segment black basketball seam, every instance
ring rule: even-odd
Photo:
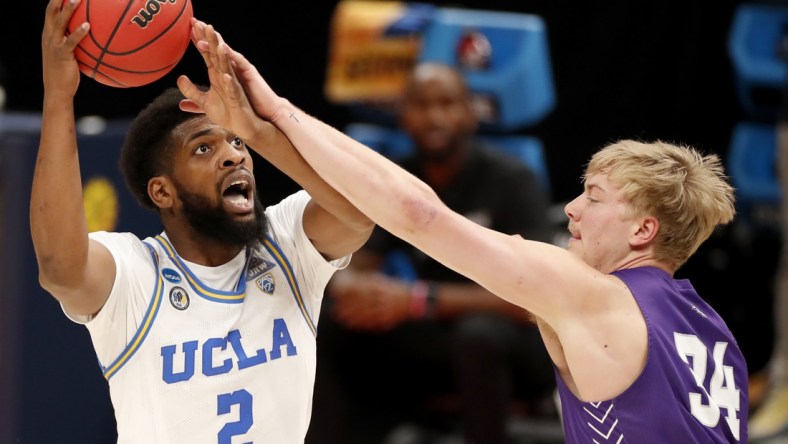
[[[97,57],[96,57],[89,52],[80,42],[77,46],[77,48],[81,50],[86,56],[95,61],[97,60]],[[77,60],[78,62],[85,66],[89,68],[88,64],[84,63],[79,60]]]
[[[96,61],[97,61],[96,65],[93,69],[93,73],[90,77],[95,79],[95,75],[98,71],[98,69],[102,62],[103,57],[107,54],[107,48],[109,47],[123,20],[133,4],[134,0],[129,0],[123,13],[120,17],[116,23],[115,27],[108,38],[106,44],[106,48],[100,46],[101,53]],[[86,17],[89,13],[90,0],[88,0],[87,6]]]
[[[98,41],[95,37],[93,33],[93,28],[91,28],[88,33],[88,35],[91,39],[96,47],[101,50],[105,49]],[[89,24],[90,22],[90,4],[91,0],[87,0],[86,5],[86,20]]]
[[[97,77],[103,77],[107,80],[114,83],[119,87],[129,88],[130,86],[101,71],[96,72]],[[136,73],[140,73],[144,74],[149,73],[153,72],[138,72],[125,70],[118,68],[112,68],[122,72]],[[171,69],[174,64],[172,64],[167,67],[160,69],[161,70],[167,69]],[[78,64],[87,65],[82,62],[78,62]],[[104,66],[111,67],[111,65],[104,64]]]
[[[97,76],[101,76],[114,83],[119,87],[129,87],[129,85],[127,85],[121,82],[102,72],[96,72]],[[78,64],[88,66],[82,62],[78,61]]]
[[[102,65],[108,68],[112,69],[116,71],[134,74],[151,74],[163,71],[171,68],[178,63],[178,60],[163,67],[150,70],[142,71],[132,70],[115,66],[109,63],[103,62]],[[98,59],[83,48],[79,45],[77,46],[91,59],[98,62]],[[89,64],[77,61],[85,66],[90,68]],[[100,70],[95,73],[101,74]]]
[[[125,52],[118,52],[110,51],[107,47],[107,53],[114,56],[122,56],[130,54],[138,51],[148,46],[156,41],[167,33],[171,28],[177,24],[181,16],[184,14],[188,1],[184,1],[182,9],[179,11],[178,15],[160,34],[153,38],[143,45]],[[109,47],[109,44],[106,45]]]
[[[121,68],[105,62],[101,64],[103,66],[120,72],[132,74],[151,74],[163,71],[169,71],[180,61],[178,60],[163,67],[148,71],[138,71]],[[78,64],[90,70],[94,71],[94,76],[90,77],[96,80],[96,77],[103,77],[117,85],[115,86],[127,88],[131,86],[122,82],[107,74],[101,71],[94,70],[93,67],[77,59]],[[97,62],[97,57],[92,54],[82,45],[79,43],[77,47],[90,59]]]

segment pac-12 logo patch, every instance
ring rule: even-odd
[[[186,291],[182,288],[177,286],[172,288],[169,294],[169,298],[172,306],[179,310],[184,310],[188,308],[190,302],[189,297]]]
[[[167,268],[163,268],[161,271],[162,276],[168,281],[175,284],[180,283],[182,279],[179,273],[173,269]]]
[[[270,273],[268,273],[255,280],[255,282],[261,290],[270,295],[272,295],[274,291],[276,286],[274,278]]]

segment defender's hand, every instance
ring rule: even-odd
[[[180,76],[177,82],[179,88],[186,98],[194,102],[214,122],[234,132],[248,143],[263,134],[265,129],[265,122],[253,110],[242,87],[238,81],[232,68],[226,46],[211,25],[207,25],[203,32],[207,46],[203,45],[201,52],[207,68],[211,87],[206,91],[201,90],[185,76]],[[194,111],[186,101],[181,108],[187,111]]]
[[[216,37],[223,46],[230,60],[230,64],[250,103],[257,114],[264,119],[273,120],[276,110],[284,99],[277,96],[260,74],[256,67],[251,63],[240,53],[232,49],[222,38],[220,33],[216,32]],[[211,33],[214,29],[200,20],[192,19],[192,41],[205,60],[209,64]]]

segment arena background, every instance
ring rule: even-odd
[[[579,178],[589,155],[600,146],[620,138],[659,139],[686,143],[726,157],[734,124],[746,117],[735,94],[733,70],[726,46],[734,9],[742,2],[689,0],[578,2],[541,0],[525,1],[431,2],[436,5],[540,14],[547,25],[558,106],[543,122],[521,131],[543,139],[555,202],[571,199],[581,190]],[[195,0],[194,15],[215,25],[234,48],[249,56],[277,92],[324,121],[341,128],[352,120],[345,108],[328,103],[323,94],[330,18],[337,1],[296,2]],[[92,359],[53,359],[36,347],[19,346],[13,359],[33,363],[11,372],[6,360],[0,395],[16,402],[1,404],[0,443],[6,437],[14,442],[108,442],[115,431],[106,386]],[[750,232],[744,239],[730,228],[715,235],[678,275],[691,277],[700,291],[724,316],[736,334],[754,373],[763,367],[771,346],[771,282],[780,238],[768,231]],[[0,82],[7,91],[6,110],[38,112],[42,101],[40,38],[45,1],[5,1],[3,5],[4,26],[0,28],[0,62],[3,66]],[[109,88],[83,78],[75,103],[78,116],[97,114],[109,118],[130,118],[165,87],[174,85],[175,75],[185,72],[198,81],[205,81],[201,57],[191,48],[174,72],[149,86],[126,90]],[[40,344],[57,335],[73,336],[73,347],[81,353],[90,352],[89,338],[83,328],[69,323],[59,313],[22,328],[21,321],[0,315],[2,343],[31,343],[22,336],[41,335]],[[293,183],[269,167],[258,164],[257,179],[272,188],[262,196],[270,204],[296,188]],[[29,268],[23,276],[5,276],[6,281],[19,278],[35,281],[36,271]],[[10,230],[28,236],[29,228],[21,223]],[[0,310],[7,306],[0,292]]]

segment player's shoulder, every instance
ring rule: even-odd
[[[287,196],[277,203],[266,208],[266,213],[281,211],[291,209],[304,208],[311,198],[311,196],[304,190],[299,190]]]
[[[286,197],[279,202],[266,208],[265,212],[268,223],[268,227],[271,235],[276,235],[283,231],[286,232],[292,231],[294,225],[301,225],[304,211],[312,197],[304,190],[300,190]]]

